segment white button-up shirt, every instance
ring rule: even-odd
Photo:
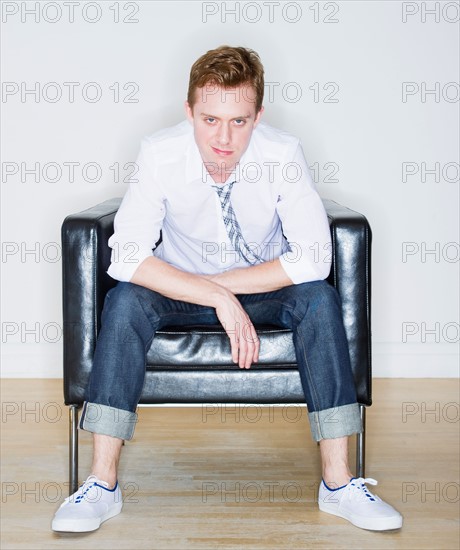
[[[114,233],[109,240],[112,253],[108,274],[118,281],[129,281],[144,258],[154,255],[181,270],[197,274],[214,274],[235,268],[248,266],[233,249],[223,220],[221,204],[212,179],[204,165],[194,138],[192,125],[186,120],[171,128],[165,129],[143,139],[137,160],[138,172],[134,175],[114,220]],[[236,180],[231,193],[231,203],[245,240],[252,249],[265,261],[279,258],[283,269],[294,284],[324,279],[329,275],[331,262],[331,240],[327,216],[310,174],[299,140],[291,135],[260,122],[253,131],[249,145],[236,168],[226,181]],[[162,242],[154,249],[162,230]]]

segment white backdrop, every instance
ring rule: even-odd
[[[346,1],[328,2],[244,2],[142,1],[130,2],[2,2],[2,340],[4,377],[60,377],[62,370],[60,227],[65,216],[125,192],[130,169],[143,136],[182,120],[189,70],[194,60],[206,51],[223,44],[248,46],[259,52],[266,70],[265,122],[299,136],[320,193],[366,215],[373,230],[373,310],[374,375],[396,377],[453,377],[458,375],[459,309],[458,275],[459,259],[459,2]]]

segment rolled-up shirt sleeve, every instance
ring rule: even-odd
[[[299,143],[291,160],[288,160],[283,171],[284,177],[281,183],[277,206],[277,211],[282,223],[283,233],[288,243],[290,250],[282,254],[279,259],[283,268],[290,279],[296,284],[326,279],[330,273],[332,252],[331,238],[327,215],[320,197],[317,192],[301,147]]]
[[[164,196],[158,181],[156,181],[152,155],[148,140],[144,139],[141,143],[140,151],[136,161],[138,172],[132,176],[129,186],[114,220],[114,233],[109,239],[108,243],[112,250],[111,257],[111,263],[107,271],[110,276],[119,281],[129,282],[140,264],[148,257],[153,255],[153,249],[159,238],[165,213]]]

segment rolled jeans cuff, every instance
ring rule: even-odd
[[[96,403],[85,402],[84,405],[79,425],[80,429],[95,433],[116,437],[125,440],[131,440],[133,436],[138,417],[137,413]]]
[[[322,439],[329,439],[342,437],[362,432],[362,425],[360,412],[358,403],[345,405],[308,413],[312,436],[315,441],[319,441]]]

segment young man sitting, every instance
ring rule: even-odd
[[[376,481],[353,477],[348,465],[348,437],[362,430],[339,296],[326,279],[330,270],[330,232],[327,217],[310,175],[298,138],[262,123],[264,85],[263,68],[257,53],[246,48],[222,46],[203,55],[192,66],[185,110],[188,120],[144,138],[137,161],[139,169],[136,182],[131,183],[115,218],[114,233],[108,241],[113,252],[108,274],[119,282],[106,296],[93,365],[79,428],[93,432],[94,454],[91,474],[77,492],[58,509],[51,525],[54,531],[92,531],[122,510],[122,496],[117,480],[117,468],[123,440],[131,440],[137,418],[136,410],[144,382],[146,355],[157,330],[166,325],[221,324],[229,337],[233,362],[248,370],[259,357],[259,340],[253,325],[270,323],[291,329],[313,437],[319,443],[322,461],[322,479],[318,497],[320,510],[343,517],[362,529],[381,530],[401,528],[403,516],[368,490],[366,484]],[[162,243],[152,251],[161,234]]]

